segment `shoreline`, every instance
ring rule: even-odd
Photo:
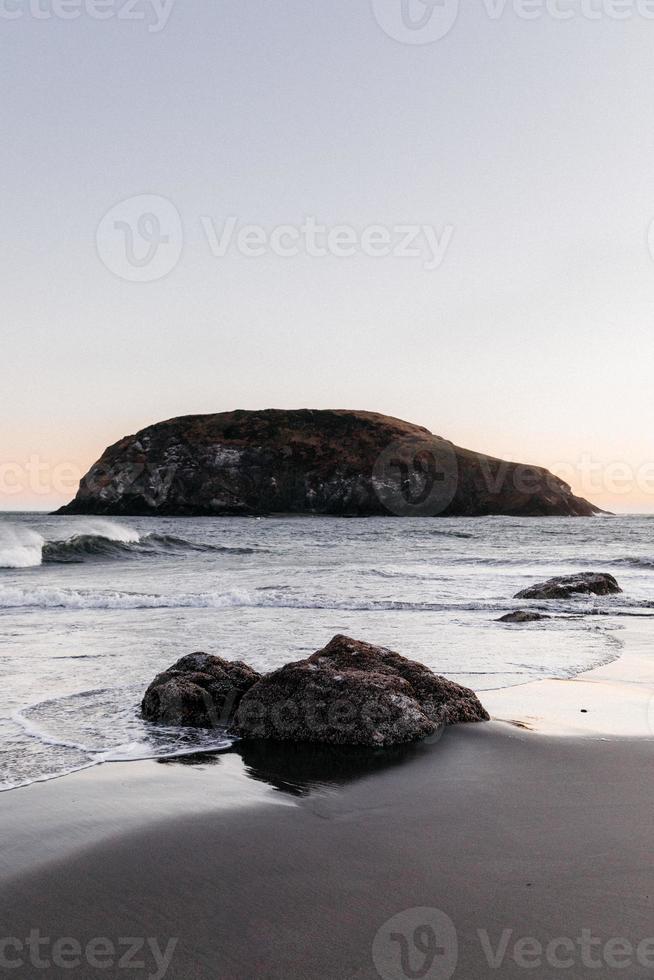
[[[2,794],[5,845],[0,856],[0,897],[8,910],[6,935],[21,945],[9,975],[34,980],[34,964],[26,952],[25,937],[72,938],[83,952],[79,970],[48,959],[47,977],[106,978],[107,973],[89,953],[98,939],[117,959],[126,936],[141,944],[135,977],[175,980],[372,980],[409,977],[397,958],[399,936],[410,946],[418,930],[432,926],[445,959],[434,966],[436,979],[524,978],[526,969],[537,980],[551,980],[566,961],[575,980],[614,974],[617,949],[623,953],[618,976],[640,980],[654,970],[654,929],[652,922],[651,819],[654,783],[642,777],[650,765],[649,705],[654,697],[654,668],[648,660],[649,625],[636,623],[625,629],[623,653],[617,660],[567,681],[546,680],[480,694],[494,720],[447,728],[440,739],[378,751],[272,743],[241,743],[221,753],[105,764]]]
[[[629,738],[651,738],[654,734],[654,661],[651,656],[652,638],[651,618],[642,616],[642,624],[636,616],[621,624],[623,649],[615,660],[565,679],[545,678],[522,685],[480,692],[481,699],[494,721],[502,722],[537,733],[556,737]]]
[[[651,627],[647,625],[651,617],[636,616],[626,622],[619,621],[623,631],[623,648],[615,659],[568,678],[546,678],[502,688],[483,689],[475,692],[490,715],[492,721],[538,735],[557,737],[585,737],[599,739],[636,738],[651,738],[654,734],[654,662],[649,654]],[[235,744],[223,749],[188,751],[176,755],[90,762],[70,771],[46,775],[27,783],[0,789],[0,799],[15,792],[68,779],[81,773],[118,766],[178,761],[183,763],[186,757],[203,757],[209,760],[233,753],[239,754],[241,742],[237,740]],[[530,631],[530,624],[516,629]]]

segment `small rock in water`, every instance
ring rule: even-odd
[[[516,624],[532,622],[551,619],[551,617],[545,614],[523,610],[506,614],[495,621],[502,623]]]
[[[551,599],[566,598],[579,594],[592,594],[602,596],[621,593],[622,590],[613,576],[607,573],[581,573],[576,575],[557,577],[530,587],[516,594],[513,598],[520,599]]]

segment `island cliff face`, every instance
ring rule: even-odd
[[[108,448],[82,480],[76,498],[58,513],[117,515],[253,515],[285,513],[349,516],[472,516],[495,515],[538,516],[590,516],[600,511],[587,501],[573,495],[570,487],[545,469],[508,462],[462,449],[418,426],[371,412],[335,410],[267,410],[188,416],[154,424]]]

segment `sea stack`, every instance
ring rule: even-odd
[[[290,514],[349,516],[592,516],[600,511],[546,469],[498,459],[457,446],[419,426],[372,412],[336,410],[266,410],[187,416],[152,425],[110,446],[82,479],[76,498],[58,512],[63,514],[195,516]]]

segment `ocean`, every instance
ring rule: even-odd
[[[338,632],[387,646],[480,693],[548,677],[568,678],[620,657],[626,616],[650,616],[654,607],[654,516],[526,519],[498,518],[455,519],[219,518],[80,518],[14,513],[0,515],[0,715],[0,790],[8,790],[103,763],[227,749],[233,740],[221,731],[189,731],[144,723],[139,716],[139,699],[154,676],[184,654],[199,650],[243,660],[262,672],[310,654]],[[610,571],[621,583],[625,594],[542,603],[512,600],[518,590],[550,576],[587,570]],[[508,626],[495,622],[504,613],[521,608],[544,608],[563,617],[521,626]]]

